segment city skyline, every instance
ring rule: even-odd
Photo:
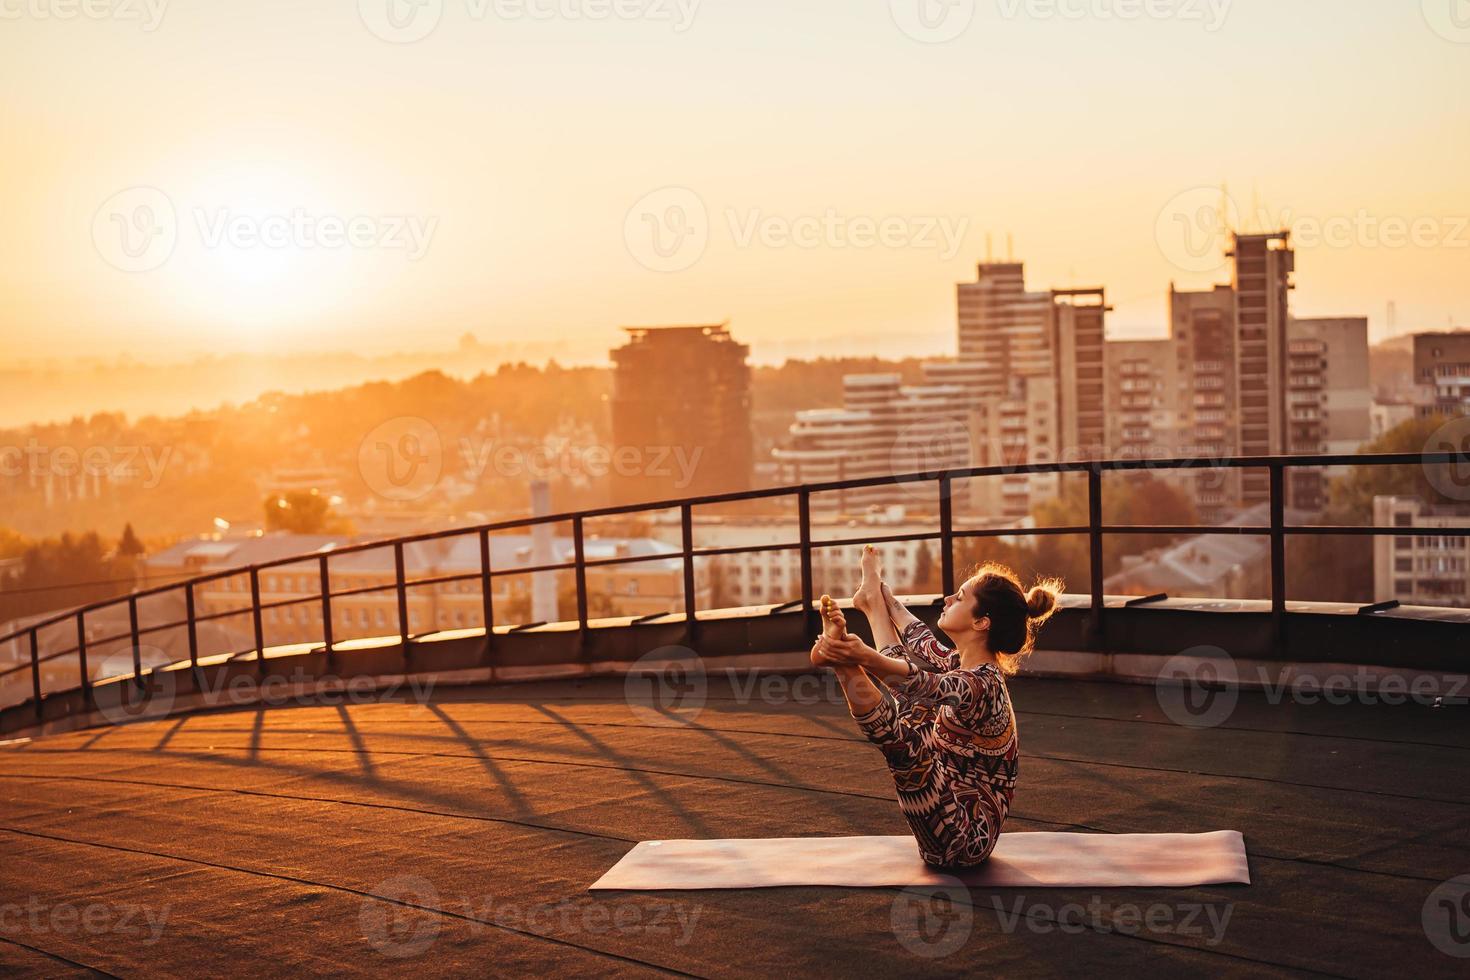
[[[1368,314],[1374,341],[1387,335],[1390,302],[1401,334],[1470,322],[1461,282],[1470,247],[1459,170],[1470,136],[1442,116],[1470,74],[1465,39],[1415,3],[1343,16],[1325,3],[1164,3],[1166,17],[1075,16],[1026,2],[979,4],[954,38],[916,37],[895,4],[854,12],[830,2],[795,11],[769,4],[660,6],[690,22],[626,21],[508,18],[485,6],[442,5],[438,29],[411,44],[383,38],[367,4],[314,11],[270,1],[245,14],[169,8],[156,23],[40,16],[27,7],[9,20],[0,73],[11,93],[0,253],[3,352],[10,359],[129,354],[146,359],[218,351],[387,350],[448,344],[468,330],[490,343],[543,334],[598,357],[624,322],[737,322],[760,364],[860,337],[854,353],[945,354],[951,310],[946,287],[986,257],[1024,256],[1039,279],[1063,287],[1107,283],[1118,339],[1162,335],[1171,281],[1188,290],[1215,280],[1210,238],[1223,228],[1290,227],[1313,278],[1295,299],[1303,316]],[[21,82],[51,64],[44,97]],[[217,54],[247,40],[253,61]],[[578,176],[595,159],[598,180]],[[85,108],[88,126],[65,123]]]

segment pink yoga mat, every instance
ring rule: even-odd
[[[1233,830],[1200,834],[1087,834],[1044,832],[1003,834],[987,864],[977,869],[947,874],[928,867],[919,857],[914,839],[904,836],[647,841],[639,843],[589,890],[679,890],[742,889],[788,886],[899,887],[954,885],[955,881],[981,888],[1046,887],[1180,887],[1251,882],[1242,834]]]

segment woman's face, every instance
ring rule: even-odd
[[[975,628],[976,620],[973,614],[975,608],[974,595],[974,580],[970,579],[959,586],[956,592],[945,598],[943,611],[937,622],[939,627],[953,638]]]

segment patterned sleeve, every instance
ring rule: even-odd
[[[919,620],[906,625],[902,636],[905,652],[909,659],[922,668],[944,672],[958,669],[959,663],[958,654],[945,648],[927,625]]]
[[[949,707],[961,718],[979,719],[990,713],[993,686],[989,671],[955,669],[944,673],[920,670],[894,686],[894,693],[906,698],[919,698],[936,700],[942,705]]]

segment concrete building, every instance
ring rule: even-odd
[[[747,346],[735,342],[726,326],[628,327],[629,343],[613,351],[614,381],[611,409],[614,449],[611,482],[615,502],[635,503],[748,489],[752,480],[751,381]],[[620,461],[620,454],[635,454],[641,462],[630,466]],[[671,456],[685,461],[684,466],[670,464]]]
[[[1393,537],[1375,536],[1374,544],[1375,600],[1397,600],[1407,605],[1470,607],[1470,539],[1434,534],[1435,529],[1470,526],[1470,506],[1432,507],[1417,498],[1382,496],[1374,498],[1374,524],[1405,529],[1404,533]]]
[[[1445,416],[1450,418],[1470,415],[1470,330],[1452,333],[1435,333],[1419,334],[1414,337],[1414,380],[1419,389],[1416,413],[1419,417]]]

